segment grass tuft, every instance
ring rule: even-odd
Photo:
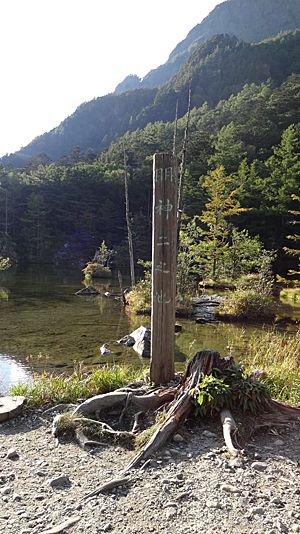
[[[10,395],[21,395],[26,397],[28,407],[33,408],[49,406],[61,403],[74,403],[85,400],[90,397],[112,391],[142,377],[142,370],[135,370],[127,366],[110,366],[106,365],[90,372],[80,364],[71,375],[62,374],[60,375],[50,374],[45,372],[41,375],[34,375],[33,380],[31,384],[18,384],[11,387]]]
[[[266,385],[272,397],[278,400],[296,405],[300,405],[300,329],[294,335],[273,331],[252,335],[246,343],[245,350],[249,356],[247,364],[250,370],[257,368],[264,370],[264,376],[263,381]]]

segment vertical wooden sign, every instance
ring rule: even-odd
[[[172,154],[166,153],[154,154],[153,169],[153,217],[152,222],[153,226],[152,235],[152,302],[151,325],[151,355],[150,378],[156,384],[169,381],[174,377],[174,335],[176,287],[177,210],[177,160]]]

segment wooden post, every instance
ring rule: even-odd
[[[174,155],[168,153],[154,154],[153,171],[153,211],[152,252],[152,303],[151,326],[151,355],[150,378],[155,384],[167,382],[174,377],[174,337],[176,286],[177,207],[177,161]]]

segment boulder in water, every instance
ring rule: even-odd
[[[86,287],[81,289],[75,293],[75,295],[82,296],[95,296],[100,294],[100,293],[94,286],[90,285]]]

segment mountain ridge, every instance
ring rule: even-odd
[[[296,56],[299,49],[299,30],[280,35],[275,39],[252,45],[230,35],[214,35],[211,39],[202,41],[198,39],[198,46],[193,48],[195,28],[202,27],[203,23],[212,25],[215,16],[228,6],[245,5],[250,6],[249,0],[227,0],[215,8],[201,24],[193,28],[187,37],[189,50],[187,60],[178,67],[177,59],[182,57],[183,41],[171,52],[169,66],[175,65],[177,70],[169,82],[160,87],[133,89],[139,78],[131,74],[126,78],[127,92],[112,93],[82,104],[68,117],[55,128],[37,137],[25,147],[11,155],[3,157],[1,161],[4,165],[23,166],[41,154],[55,161],[71,152],[76,146],[83,150],[102,151],[127,131],[133,131],[138,128],[142,128],[149,122],[173,120],[176,100],[179,99],[181,117],[186,111],[188,86],[192,84],[193,93],[192,106],[199,106],[206,101],[213,105],[242,89],[245,83],[259,83],[271,78],[277,83],[281,83],[284,78],[291,74],[300,72],[300,61]],[[285,4],[287,8],[285,23],[289,25],[295,4],[299,10],[299,28],[300,26],[300,0],[253,0],[252,5],[282,6]],[[294,23],[298,25],[297,9]]]
[[[168,82],[186,60],[194,48],[215,35],[224,33],[236,36],[239,40],[254,43],[276,35],[282,31],[290,31],[300,28],[300,0],[226,0],[219,4],[198,24],[191,29],[184,40],[178,43],[169,56],[167,62],[152,70],[141,80],[136,76],[134,88],[149,87],[156,87]],[[122,91],[123,84],[126,79],[115,87],[118,94]],[[255,20],[256,24],[250,23]]]

